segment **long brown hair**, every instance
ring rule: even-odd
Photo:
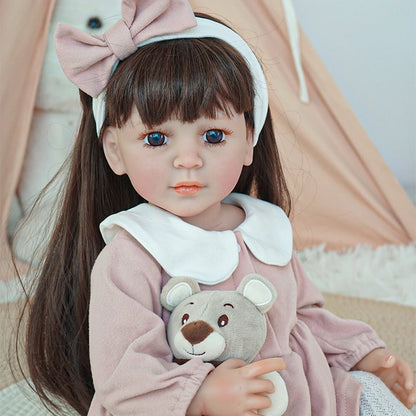
[[[91,97],[80,92],[83,114],[71,159],[67,183],[58,218],[38,275],[36,291],[31,301],[26,346],[30,374],[37,392],[46,403],[58,408],[51,395],[61,397],[82,415],[86,415],[94,392],[89,362],[88,327],[88,313],[90,289],[90,275],[93,264],[104,244],[99,231],[99,223],[110,214],[130,208],[144,201],[134,190],[126,176],[116,176],[107,164],[93,118]],[[109,81],[106,91],[106,114],[102,131],[109,126],[121,127],[129,118],[134,105],[138,109],[141,119],[149,126],[158,124],[174,116],[187,123],[203,116],[214,117],[218,109],[244,113],[248,128],[253,128],[253,101],[254,95],[252,78],[243,58],[229,45],[215,38],[198,39],[177,39],[146,45],[120,63]],[[244,168],[235,191],[247,194],[254,193],[257,197],[281,206],[288,214],[290,210],[290,198],[283,174],[269,113],[255,149],[253,164]]]

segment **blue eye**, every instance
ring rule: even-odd
[[[209,143],[214,144],[219,143],[223,141],[225,137],[224,131],[215,129],[211,129],[213,130],[209,130],[204,133],[204,140]]]
[[[154,146],[160,146],[166,144],[167,140],[166,135],[160,132],[152,132],[154,133],[150,133],[145,136],[144,141],[147,145]]]

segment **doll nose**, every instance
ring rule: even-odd
[[[188,142],[178,147],[176,155],[173,163],[175,168],[183,168],[188,169],[199,168],[203,166],[203,162],[196,145],[192,144]]]
[[[181,331],[185,339],[193,345],[198,344],[205,340],[214,330],[209,324],[204,321],[198,321],[191,322],[184,326]]]

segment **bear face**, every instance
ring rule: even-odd
[[[223,361],[229,358],[239,358],[248,362],[252,361],[264,343],[267,332],[265,314],[273,304],[277,296],[275,288],[267,279],[255,274],[250,274],[243,279],[236,291],[201,291],[197,282],[189,278],[175,278],[170,280],[162,290],[161,299],[162,305],[172,312],[167,327],[167,337],[174,356],[178,359],[190,359],[198,357],[205,361]]]
[[[170,318],[171,323],[168,327],[168,340],[175,358],[188,359],[198,357],[205,361],[223,361],[229,358],[240,358],[248,362],[253,359],[265,341],[266,331],[266,323],[263,315],[251,301],[238,292],[223,291],[225,292],[205,291],[191,296],[175,308]]]
[[[83,31],[93,34],[95,33],[99,34],[103,33],[111,27],[117,20],[121,18],[121,9],[120,2],[115,2],[112,0],[79,0],[57,0],[51,20],[48,34],[48,38],[43,67],[36,97],[36,108],[44,111],[63,112],[79,112],[79,97],[78,88],[69,82],[62,70],[56,54],[54,37],[57,24],[63,22]]]

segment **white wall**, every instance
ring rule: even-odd
[[[412,194],[416,196],[416,0],[293,0],[299,23],[335,80],[378,149],[402,185]]]

